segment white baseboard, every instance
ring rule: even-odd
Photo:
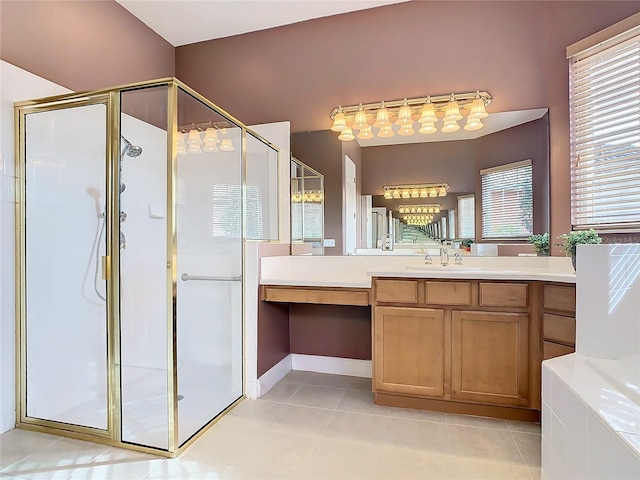
[[[247,391],[247,396],[250,398],[259,398],[264,395],[292,370],[292,362],[291,355],[287,355],[287,356],[266,372],[257,380],[256,391],[255,390],[256,397],[250,397]]]
[[[345,358],[298,354],[290,354],[292,370],[310,371],[314,372],[355,376],[359,377],[372,378],[372,360],[361,360]]]

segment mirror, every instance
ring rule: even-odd
[[[324,255],[324,176],[295,158],[291,156],[291,254],[301,254]]]
[[[418,250],[429,246],[436,247],[443,243],[468,250],[467,243],[459,240],[470,239],[476,244],[474,250],[485,248],[481,244],[511,244],[505,250],[506,255],[532,251],[526,240],[482,239],[482,182],[479,171],[531,159],[532,173],[533,233],[537,234],[549,231],[549,126],[547,109],[524,111],[527,120],[479,137],[459,140],[372,146],[362,148],[362,193],[364,197],[361,219],[363,224],[359,254],[371,254],[380,249],[380,240],[391,228],[395,249]],[[449,188],[445,197],[385,199],[382,188],[386,185],[411,185],[424,183],[447,183]],[[439,205],[439,213],[433,213],[432,223],[427,225],[407,225],[399,208],[401,206]],[[384,222],[390,210],[393,216],[393,222]]]

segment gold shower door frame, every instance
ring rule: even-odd
[[[174,458],[187,448],[241,400],[245,395],[246,366],[245,361],[245,312],[242,304],[242,396],[202,427],[180,446],[178,436],[177,347],[177,256],[176,201],[178,108],[178,91],[182,90],[240,128],[242,141],[241,180],[243,192],[246,186],[246,137],[248,133],[280,153],[277,147],[209,100],[175,78],[166,78],[90,92],[74,93],[14,103],[15,137],[16,212],[15,263],[16,291],[16,427],[101,443],[123,448]],[[107,218],[106,250],[107,292],[107,430],[27,417],[26,324],[26,171],[26,140],[25,121],[28,114],[103,103],[107,107],[106,150]],[[168,383],[168,450],[122,442],[121,374],[120,367],[120,318],[119,197],[117,193],[120,181],[119,163],[120,147],[120,99],[123,92],[167,86],[167,268],[166,285],[168,350],[167,361]],[[246,224],[243,220],[242,257],[241,264],[244,265],[244,244],[246,240]],[[245,196],[243,193],[241,205],[243,219],[245,211]],[[242,294],[244,299],[245,286],[243,281]]]

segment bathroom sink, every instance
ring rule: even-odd
[[[472,267],[461,265],[449,265],[445,266],[439,265],[411,265],[405,267],[410,270],[433,271],[437,271],[466,272],[481,271],[486,269],[483,267]]]

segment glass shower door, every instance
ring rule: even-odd
[[[107,281],[103,279],[102,262],[107,242],[107,139],[107,98],[103,96],[69,105],[37,108],[25,114],[24,130],[26,134],[23,194],[24,217],[16,220],[24,222],[24,235],[20,244],[23,251],[22,319],[24,359],[20,370],[26,381],[22,382],[23,416],[67,425],[61,427],[71,430],[87,427],[104,431],[108,430],[107,297]]]

